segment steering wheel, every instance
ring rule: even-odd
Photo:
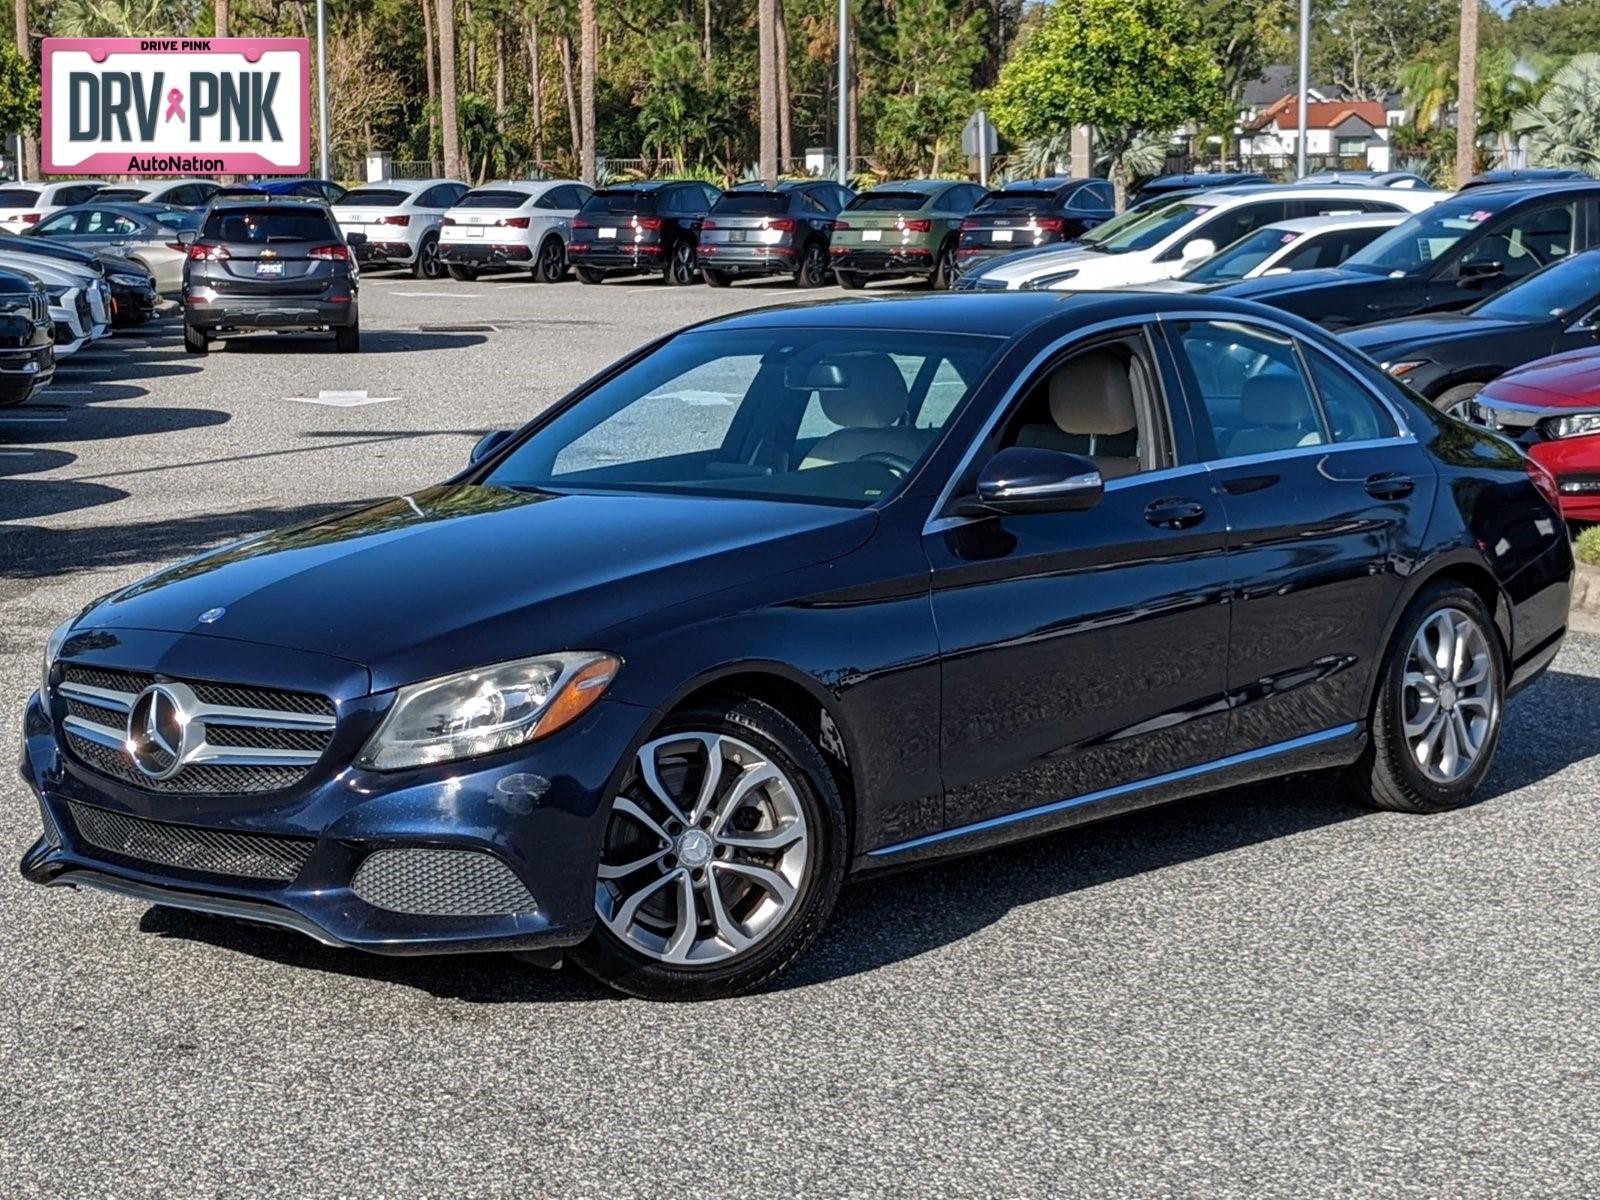
[[[887,451],[875,451],[860,456],[856,461],[862,463],[871,462],[886,467],[898,479],[903,479],[909,474],[914,464],[911,460],[901,455]]]

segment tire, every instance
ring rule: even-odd
[[[794,273],[794,281],[798,287],[807,289],[825,286],[828,281],[829,271],[829,259],[827,249],[819,242],[812,241],[804,250]]]
[[[1369,744],[1361,759],[1349,770],[1347,781],[1357,800],[1381,809],[1422,814],[1448,811],[1468,802],[1489,770],[1502,732],[1507,670],[1505,649],[1498,629],[1479,595],[1462,585],[1444,581],[1426,587],[1404,612],[1384,659],[1371,715]],[[1439,627],[1448,622],[1454,634],[1464,633],[1468,654],[1452,658],[1458,667],[1449,673],[1448,690],[1439,688],[1440,676],[1431,670],[1431,658],[1416,658],[1419,641],[1437,648]],[[1486,723],[1466,764],[1457,762],[1452,776],[1448,756],[1450,746],[1471,746],[1471,736],[1478,731],[1478,713]],[[1431,709],[1445,718],[1437,733],[1416,732],[1427,719],[1430,703],[1423,698],[1432,690]],[[1431,675],[1432,683],[1408,685],[1408,678]],[[1481,668],[1483,684],[1468,683]],[[1420,750],[1424,738],[1429,739],[1426,760]],[[1466,731],[1465,744],[1457,731]]]
[[[184,345],[187,353],[197,355],[206,355],[209,350],[210,336],[204,331],[185,322],[184,329]]]
[[[565,245],[558,236],[551,234],[541,243],[532,274],[534,281],[544,283],[556,283],[564,279],[568,272],[568,266]]]
[[[1473,397],[1485,386],[1482,382],[1472,382],[1458,385],[1448,389],[1432,400],[1435,407],[1448,414],[1465,419],[1465,417],[1451,411]]]
[[[685,238],[674,243],[662,268],[663,281],[672,286],[686,286],[694,283],[697,272],[695,245]]]
[[[714,288],[728,288],[732,282],[732,276],[728,273],[707,268],[703,268],[701,272],[703,278],[707,285]]]
[[[438,258],[438,237],[435,233],[424,237],[412,268],[413,277],[419,280],[429,280],[441,278],[445,273],[445,267]]]
[[[458,281],[475,281],[479,275],[479,270],[475,267],[448,264],[447,268],[451,279]]]
[[[934,272],[929,281],[929,286],[935,290],[948,290],[952,287],[957,276],[955,260],[955,243],[952,239],[941,246]]]
[[[840,286],[847,290],[857,290],[863,288],[866,283],[866,278],[856,273],[843,270],[836,270],[835,275]]]
[[[12,385],[0,385],[0,408],[4,408],[19,405],[27,401],[35,391],[35,387],[31,382],[20,386]]]
[[[575,268],[575,273],[580,283],[587,285],[600,285],[604,280],[604,275],[601,271],[591,268],[580,266]]]
[[[723,783],[699,827],[678,825],[633,767],[610,816],[596,891],[597,922],[592,935],[571,954],[585,972],[619,991],[646,999],[684,1001],[714,999],[753,990],[786,968],[807,949],[829,917],[844,879],[849,826],[837,784],[818,747],[786,715],[758,700],[731,698],[671,714],[638,753],[657,765],[686,762],[689,773],[662,770],[660,779],[693,785],[678,793],[686,804],[695,801],[711,755],[717,754],[723,781],[740,758],[751,764],[739,770],[773,769],[777,778],[749,789],[733,809],[723,809],[733,785]],[[768,851],[730,846],[719,839],[736,838],[780,848]],[[695,922],[683,920],[683,887],[688,889]],[[761,870],[772,883],[757,884],[740,867]],[[606,875],[617,863],[634,871]],[[732,937],[749,941],[735,948]],[[693,846],[689,838],[706,830]]]
[[[335,329],[336,350],[340,353],[357,353],[360,348],[360,332],[359,321],[346,326]]]

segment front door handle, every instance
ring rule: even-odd
[[[1191,499],[1177,498],[1168,498],[1151,502],[1145,509],[1145,521],[1158,528],[1169,529],[1184,529],[1194,526],[1204,519],[1206,512],[1204,504]]]
[[[1410,477],[1396,472],[1385,472],[1369,476],[1364,485],[1367,492],[1375,498],[1383,500],[1397,500],[1409,496],[1415,489],[1415,481]]]

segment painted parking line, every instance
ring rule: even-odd
[[[482,293],[429,291],[394,291],[395,296],[411,298],[426,298],[457,299],[464,298],[473,299],[482,298]]]
[[[340,408],[348,408],[396,401],[399,397],[373,397],[365,390],[321,390],[316,397],[296,396],[287,397],[287,401]]]

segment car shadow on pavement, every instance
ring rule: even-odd
[[[831,921],[809,952],[767,989],[782,992],[854,976],[947,947],[1003,919],[1013,910],[1129,878],[1374,815],[1346,798],[1338,774],[1326,771],[1200,796],[968,857],[875,877],[847,887]],[[139,921],[143,932],[198,941],[292,966],[388,982],[474,1003],[568,1003],[620,998],[576,971],[545,972],[501,954],[392,959],[326,947],[290,931],[175,910],[151,907]],[[1534,692],[1540,704],[1513,703],[1504,736],[1517,752],[1502,755],[1482,794],[1485,802],[1600,754],[1600,725],[1547,730],[1552,723],[1541,710],[1593,712],[1600,699],[1600,678],[1551,671]],[[1450,819],[1394,816],[1396,820]]]
[[[487,342],[487,335],[480,333],[452,333],[397,329],[362,329],[360,350],[355,355],[402,353],[462,349]],[[231,337],[225,335],[212,345],[211,354],[270,354],[339,353],[330,334],[249,333]]]

